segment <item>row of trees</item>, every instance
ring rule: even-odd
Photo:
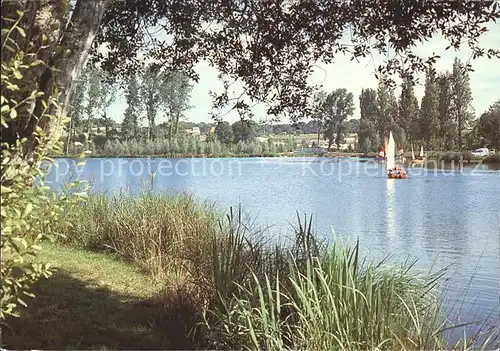
[[[459,59],[455,59],[452,71],[438,73],[432,68],[426,71],[425,92],[420,105],[415,95],[413,79],[408,76],[403,79],[399,99],[385,80],[381,80],[377,89],[362,89],[359,99],[360,109],[360,121],[351,124],[355,106],[353,94],[342,88],[329,93],[321,91],[315,97],[315,107],[313,119],[307,123],[300,123],[295,126],[283,124],[278,126],[259,125],[252,121],[238,121],[232,125],[222,121],[217,123],[214,137],[223,143],[246,141],[266,131],[313,131],[327,140],[329,149],[334,143],[339,147],[346,133],[357,131],[359,138],[359,148],[363,151],[376,150],[390,130],[395,134],[396,139],[401,145],[424,144],[427,149],[462,149],[464,145],[464,132],[470,130],[474,116],[471,106],[472,96],[467,68]],[[180,73],[160,71],[153,65],[148,65],[142,73],[129,76],[125,81],[117,82],[98,67],[88,63],[82,75],[73,98],[71,121],[68,140],[76,140],[75,136],[82,133],[90,133],[92,127],[99,127],[105,130],[105,137],[99,137],[99,144],[118,138],[122,140],[146,139],[153,140],[157,137],[170,139],[178,134],[180,121],[189,106],[191,87],[188,77]],[[120,133],[116,132],[118,124],[109,118],[108,110],[116,97],[119,82],[123,84],[127,104]],[[492,133],[483,126],[477,132]],[[157,120],[162,116],[166,120],[157,126]],[[145,132],[141,122],[147,120],[147,128]],[[476,140],[482,136],[475,135]],[[205,129],[209,130],[209,123]]]
[[[334,143],[339,147],[346,133],[358,132],[360,151],[373,151],[379,148],[384,137],[391,129],[400,145],[424,144],[427,149],[455,150],[464,148],[464,131],[467,131],[467,146],[488,144],[496,147],[498,136],[497,103],[474,125],[474,116],[471,106],[472,99],[469,77],[464,64],[456,58],[451,72],[437,73],[430,68],[426,73],[425,92],[420,105],[415,95],[413,80],[409,77],[403,79],[399,99],[388,85],[381,80],[377,89],[362,89],[359,99],[361,120],[347,120],[354,114],[354,95],[345,89],[337,89],[330,93],[322,91],[315,96],[315,114],[311,121],[295,125],[285,124],[274,126],[241,120],[231,124],[220,120],[215,126],[215,134],[209,133],[212,123],[200,123],[210,142],[215,138],[224,144],[246,142],[267,131],[296,132],[315,132],[327,140],[329,149]],[[74,96],[72,115],[68,140],[74,139],[75,133],[90,133],[92,127],[102,128],[106,135],[96,137],[96,146],[102,148],[107,140],[119,139],[123,141],[143,139],[153,140],[157,137],[170,139],[178,134],[179,126],[187,127],[186,123],[179,123],[184,111],[188,109],[189,94],[192,88],[186,76],[178,73],[162,73],[149,66],[142,75],[133,75],[126,81],[125,94],[127,106],[121,126],[121,133],[117,133],[118,124],[109,118],[108,109],[115,100],[118,84],[97,67],[88,65],[83,73]],[[166,122],[156,125],[157,118],[162,113],[166,118]],[[144,117],[147,121],[147,128],[141,127]],[[188,126],[198,126],[190,122]]]
[[[392,130],[396,139],[401,145],[424,144],[427,149],[440,150],[461,150],[464,146],[464,136],[466,131],[470,129],[474,114],[471,106],[472,96],[469,77],[466,65],[456,58],[453,64],[452,72],[446,71],[438,74],[432,67],[426,71],[425,90],[420,106],[415,95],[413,78],[409,77],[403,78],[399,100],[393,90],[381,81],[377,90],[371,89],[363,89],[359,98],[360,104],[361,120],[358,134],[360,149],[364,151],[373,150],[379,147],[384,137]]]
[[[75,140],[77,135],[84,133],[90,134],[93,127],[104,127],[106,139],[111,140],[117,137],[123,140],[130,140],[142,137],[141,126],[144,118],[147,122],[147,133],[145,137],[152,140],[161,133],[163,137],[171,138],[177,134],[179,123],[185,111],[190,108],[189,103],[192,87],[189,83],[189,78],[182,73],[161,71],[153,65],[147,66],[144,71],[130,76],[120,82],[116,80],[100,68],[89,62],[82,73],[73,96],[70,127],[68,134],[68,141]],[[116,134],[117,123],[110,118],[108,112],[109,107],[115,102],[119,84],[123,85],[127,104],[121,127],[121,133]],[[156,123],[161,116],[167,121],[158,129]]]
[[[170,139],[140,140],[121,141],[117,140],[110,141],[106,143],[100,152],[107,156],[154,156],[177,155],[184,156],[188,155],[231,156],[237,155],[254,156],[274,156],[280,153],[295,151],[296,146],[296,142],[294,138],[289,138],[284,142],[276,142],[272,140],[265,142],[260,142],[256,140],[242,141],[234,143],[225,143],[215,139],[213,140],[203,141],[198,138],[181,136]]]
[[[499,114],[500,102],[496,102],[477,121],[471,105],[472,94],[467,66],[455,57],[452,70],[438,73],[432,67],[426,71],[424,94],[420,104],[415,94],[415,81],[408,75],[402,80],[400,96],[396,97],[395,91],[382,78],[377,89],[362,89],[359,99],[360,113],[359,125],[353,126],[358,134],[359,149],[364,152],[375,151],[381,146],[383,138],[392,130],[398,143],[403,146],[422,145],[431,150],[462,150],[465,146],[469,148],[487,145],[499,149],[500,119]],[[342,88],[329,93],[321,91],[315,95],[313,120],[307,124],[315,125],[319,143],[320,134],[327,140],[329,149],[335,142],[338,148],[345,134],[353,129],[352,120],[346,120],[354,114],[354,95]]]

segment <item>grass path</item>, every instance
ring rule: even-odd
[[[55,245],[45,245],[37,260],[41,262],[51,262],[57,268],[52,278],[40,280],[34,288],[36,299],[27,299],[28,307],[24,310],[21,318],[10,318],[2,328],[2,346],[8,349],[163,349],[172,347],[168,340],[169,333],[165,328],[165,311],[158,302],[162,286],[136,268],[109,255],[89,252]]]

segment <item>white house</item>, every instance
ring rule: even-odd
[[[201,135],[199,127],[194,127],[191,129],[187,129],[185,130],[188,135],[195,136],[199,136]]]

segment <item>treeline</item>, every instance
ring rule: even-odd
[[[155,65],[151,64],[137,74],[131,75],[124,80],[118,81],[97,66],[89,62],[83,71],[75,90],[70,115],[70,123],[67,140],[69,145],[73,141],[80,141],[94,134],[93,139],[96,144],[102,144],[104,140],[133,140],[146,139],[153,140],[158,137],[166,137],[171,138],[178,133],[180,120],[184,117],[184,112],[190,108],[189,103],[192,87],[187,76],[178,72],[160,71]],[[123,88],[127,105],[121,125],[109,118],[108,109],[115,100],[119,85]],[[160,118],[167,120],[157,127],[157,122]]]
[[[427,150],[458,150],[469,149],[482,146],[488,146],[496,149],[500,148],[500,100],[492,105],[490,109],[477,120],[471,105],[472,95],[469,76],[466,65],[456,58],[453,64],[452,70],[438,73],[433,69],[427,69],[425,80],[425,92],[420,104],[415,96],[413,80],[409,77],[403,79],[400,95],[397,99],[393,89],[381,82],[377,90],[371,89],[363,89],[359,97],[361,118],[358,134],[359,138],[359,147],[361,151],[374,151],[381,146],[384,137],[391,129],[398,144],[408,147],[415,145],[424,145]]]
[[[276,156],[283,153],[295,151],[296,147],[296,142],[293,138],[289,138],[284,142],[276,142],[271,139],[265,142],[260,142],[256,140],[240,141],[236,143],[223,143],[216,139],[215,140],[203,141],[195,137],[175,137],[171,139],[141,140],[133,140],[125,141],[115,140],[107,142],[102,148],[96,151],[97,155],[120,157],[151,156],[204,156],[202,155],[217,157],[242,156]]]
[[[454,60],[452,70],[438,73],[433,69],[427,69],[425,80],[425,92],[420,104],[415,94],[415,83],[411,77],[404,77],[398,98],[394,89],[381,80],[377,89],[362,89],[359,99],[360,119],[352,119],[355,107],[354,95],[345,89],[337,89],[331,92],[320,91],[314,98],[312,119],[306,122],[273,124],[253,121],[198,123],[183,121],[185,111],[190,108],[189,103],[192,88],[187,77],[181,73],[159,71],[152,65],[147,66],[143,71],[120,82],[115,81],[99,68],[90,64],[85,68],[74,95],[71,113],[71,122],[67,138],[67,152],[72,152],[72,141],[81,141],[87,148],[102,152],[107,142],[170,140],[183,136],[186,131],[198,126],[200,134],[206,135],[206,142],[217,140],[229,149],[229,144],[248,143],[257,136],[279,134],[317,134],[317,138],[327,140],[329,149],[335,144],[338,149],[348,133],[358,133],[358,149],[363,152],[376,151],[382,146],[384,138],[392,131],[398,144],[407,148],[423,144],[426,150],[457,151],[485,146],[500,150],[500,99],[477,119],[471,105],[472,95],[467,66],[458,59]],[[109,118],[108,109],[115,100],[119,83],[123,86],[127,105],[121,125]],[[156,124],[160,117],[164,122]],[[88,143],[90,135],[93,143]]]
[[[316,134],[318,130],[318,122],[314,118],[306,122],[302,121],[294,124],[290,123],[282,123],[272,124],[265,121],[262,121],[258,123],[254,122],[252,127],[254,130],[254,136],[262,136],[282,134],[292,135],[309,134]],[[216,126],[218,122],[201,122],[181,121],[179,124],[179,130],[192,129],[194,126],[200,129],[201,134],[209,134],[212,127]],[[360,119],[350,119],[345,122],[345,134],[356,133],[359,131]]]
[[[268,134],[316,134],[319,127],[317,119],[312,119],[306,122],[302,121],[294,124],[287,123],[269,124],[264,122],[257,125],[258,133],[263,135]],[[359,129],[360,119],[350,119],[345,121],[343,126],[345,134],[357,133]]]

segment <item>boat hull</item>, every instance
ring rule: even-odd
[[[390,179],[408,179],[408,176],[406,172],[402,170],[390,170],[392,171],[388,171],[387,176]]]

